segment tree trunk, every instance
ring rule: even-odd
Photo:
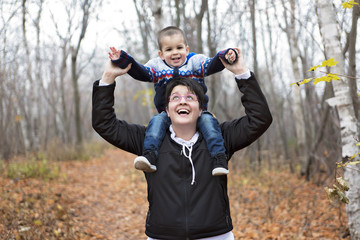
[[[162,25],[164,24],[162,10],[162,0],[154,0],[156,1],[152,1],[150,5],[151,6],[152,14],[155,20],[155,24],[154,27],[155,33],[156,33],[161,30],[164,26]]]
[[[139,9],[138,2],[138,0],[133,0],[135,8],[137,13],[139,26],[141,34],[144,51],[145,59],[149,60],[150,58],[149,44],[148,43],[150,42],[149,37],[151,33],[150,33],[152,30],[150,24],[147,19],[145,15],[146,11],[143,9]],[[146,90],[144,96],[146,100],[147,104],[147,106],[153,106],[153,100],[148,93]],[[152,107],[148,107],[148,118],[150,119],[153,115],[153,109]],[[156,8],[160,8],[160,12],[157,15],[157,21],[161,21],[161,5]],[[139,83],[142,87],[145,90],[149,87],[147,83]],[[144,6],[144,3],[142,3],[142,6]],[[159,3],[159,1],[156,2]],[[154,12],[153,15],[155,14]]]
[[[34,142],[33,138],[34,140],[32,129],[33,129],[32,122],[32,112],[30,106],[34,99],[34,93],[31,89],[27,94],[26,84],[22,84],[24,88],[21,94],[28,95],[28,101],[20,103],[20,108],[24,117],[25,121],[24,126],[25,124],[25,131],[26,135],[24,140],[27,150],[32,150]],[[25,53],[26,75],[28,81],[30,85],[33,85],[32,70],[32,63],[30,60],[30,53],[27,36],[27,26],[26,22],[27,8],[26,4],[28,0],[22,0],[22,25],[23,41],[23,45],[25,49]],[[22,101],[25,99],[21,99]]]
[[[208,8],[208,5],[207,0],[202,0],[202,2],[199,13],[196,13],[196,26],[197,32],[196,30],[197,37],[197,41],[196,45],[197,47],[196,51],[199,53],[203,53],[202,33],[202,24],[203,18],[205,13]]]
[[[75,47],[71,47],[71,74],[73,86],[74,101],[75,119],[76,142],[77,146],[81,148],[83,140],[82,135],[82,127],[80,110],[81,102],[79,89],[78,82],[79,76],[77,70],[77,59],[80,49],[83,38],[84,39],[87,29],[89,22],[90,13],[90,9],[92,2],[91,0],[85,0],[81,2],[82,12],[81,31]]]
[[[255,10],[256,0],[251,0],[250,3],[251,24],[252,30],[252,34],[253,54],[253,71],[255,75],[255,76],[259,76],[258,72],[257,55],[257,47],[256,28],[256,23]],[[261,136],[257,141],[256,139],[257,154],[258,152],[257,157],[258,167],[260,168],[262,160],[261,149]]]
[[[263,23],[262,18],[260,18],[261,29],[266,29],[269,37],[269,41],[267,46],[265,41],[262,41],[265,57],[266,71],[266,75],[268,79],[270,89],[271,97],[271,101],[275,107],[274,107],[272,112],[275,116],[274,118],[275,126],[278,132],[278,140],[279,138],[283,148],[282,154],[283,152],[285,159],[289,162],[289,166],[291,166],[291,160],[289,152],[288,144],[288,140],[286,132],[283,114],[283,103],[281,98],[279,101],[278,95],[275,90],[275,85],[272,72],[273,73],[275,68],[274,65],[274,57],[275,55],[273,51],[273,47],[272,29],[270,25],[271,22],[268,10],[266,13],[266,28]],[[265,39],[265,31],[261,31],[261,35],[262,39]],[[269,8],[268,3],[267,1],[266,8]]]
[[[286,26],[281,26],[279,22],[279,26],[286,34],[288,42],[290,57],[294,80],[295,81],[302,79],[301,69],[300,66],[301,60],[301,56],[297,40],[296,24],[295,15],[296,5],[294,0],[289,0],[290,8],[290,12],[286,5],[289,2],[282,0],[284,21]],[[306,137],[306,128],[304,120],[305,120],[303,103],[301,95],[300,88],[294,88],[294,97],[293,95],[294,102],[293,107],[295,114],[295,120],[294,118],[296,128],[297,144],[300,148],[306,150],[300,152],[308,152],[308,147],[307,143],[311,140],[308,136],[307,140],[309,141],[305,141]],[[303,166],[305,161],[305,156],[300,156],[302,164]],[[290,164],[290,168],[291,172],[294,172],[294,168],[292,164]]]
[[[351,97],[351,91],[347,79],[342,79],[340,80],[331,82],[333,86],[335,97],[327,100],[329,105],[336,108],[338,112],[341,132],[342,160],[347,160],[359,151],[355,145],[358,134],[357,124],[353,104]],[[326,54],[329,57],[333,57],[339,62],[336,66],[332,67],[332,72],[339,74],[344,74],[345,62],[342,53],[339,39],[340,39],[339,33],[337,32],[336,15],[332,7],[333,5],[328,3],[326,0],[319,0],[317,1],[320,26],[320,31],[322,35]],[[346,209],[348,218],[348,222],[350,233],[352,239],[360,239],[360,167],[356,165],[349,168],[344,168],[344,179],[348,182],[350,189],[345,193],[349,199],[349,204],[346,205]]]
[[[348,50],[349,58],[348,75],[354,77],[356,76],[356,49],[357,29],[357,25],[360,12],[359,8],[356,4],[352,9],[353,9],[352,18],[352,24],[350,33],[348,35],[348,40],[349,46]],[[357,81],[352,79],[349,79],[349,85],[351,93],[351,95],[354,107],[355,115],[359,122],[360,107],[358,94],[357,93]],[[359,3],[359,0],[355,0],[355,2]]]

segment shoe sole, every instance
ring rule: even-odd
[[[146,158],[142,157],[136,157],[134,161],[134,166],[137,170],[141,170],[142,171],[152,173],[150,172],[155,172],[157,170],[156,167],[156,166],[150,164],[150,163]]]
[[[213,168],[212,175],[214,176],[216,176],[227,175],[229,172],[230,171],[224,168],[219,167],[214,169]]]

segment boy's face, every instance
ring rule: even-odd
[[[170,36],[165,36],[160,40],[161,44],[161,48],[158,53],[161,59],[163,60],[169,65],[173,67],[178,67],[182,65],[186,60],[186,58],[189,53],[189,46],[186,45],[182,35],[180,34],[174,34]]]

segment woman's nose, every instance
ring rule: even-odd
[[[185,96],[181,96],[180,98],[180,102],[178,103],[182,104],[186,104],[187,102],[185,98]]]

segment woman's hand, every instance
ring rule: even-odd
[[[237,75],[241,74],[247,71],[248,69],[245,65],[242,53],[240,49],[241,48],[233,48],[237,51],[238,57],[237,61],[232,64],[231,65],[227,63],[227,62],[220,58],[221,61],[225,67],[226,68],[230,71]]]
[[[104,72],[101,81],[104,83],[109,84],[113,84],[115,80],[116,77],[126,74],[130,69],[132,64],[130,64],[124,69],[121,68],[115,65],[110,61],[109,59],[105,65]]]

